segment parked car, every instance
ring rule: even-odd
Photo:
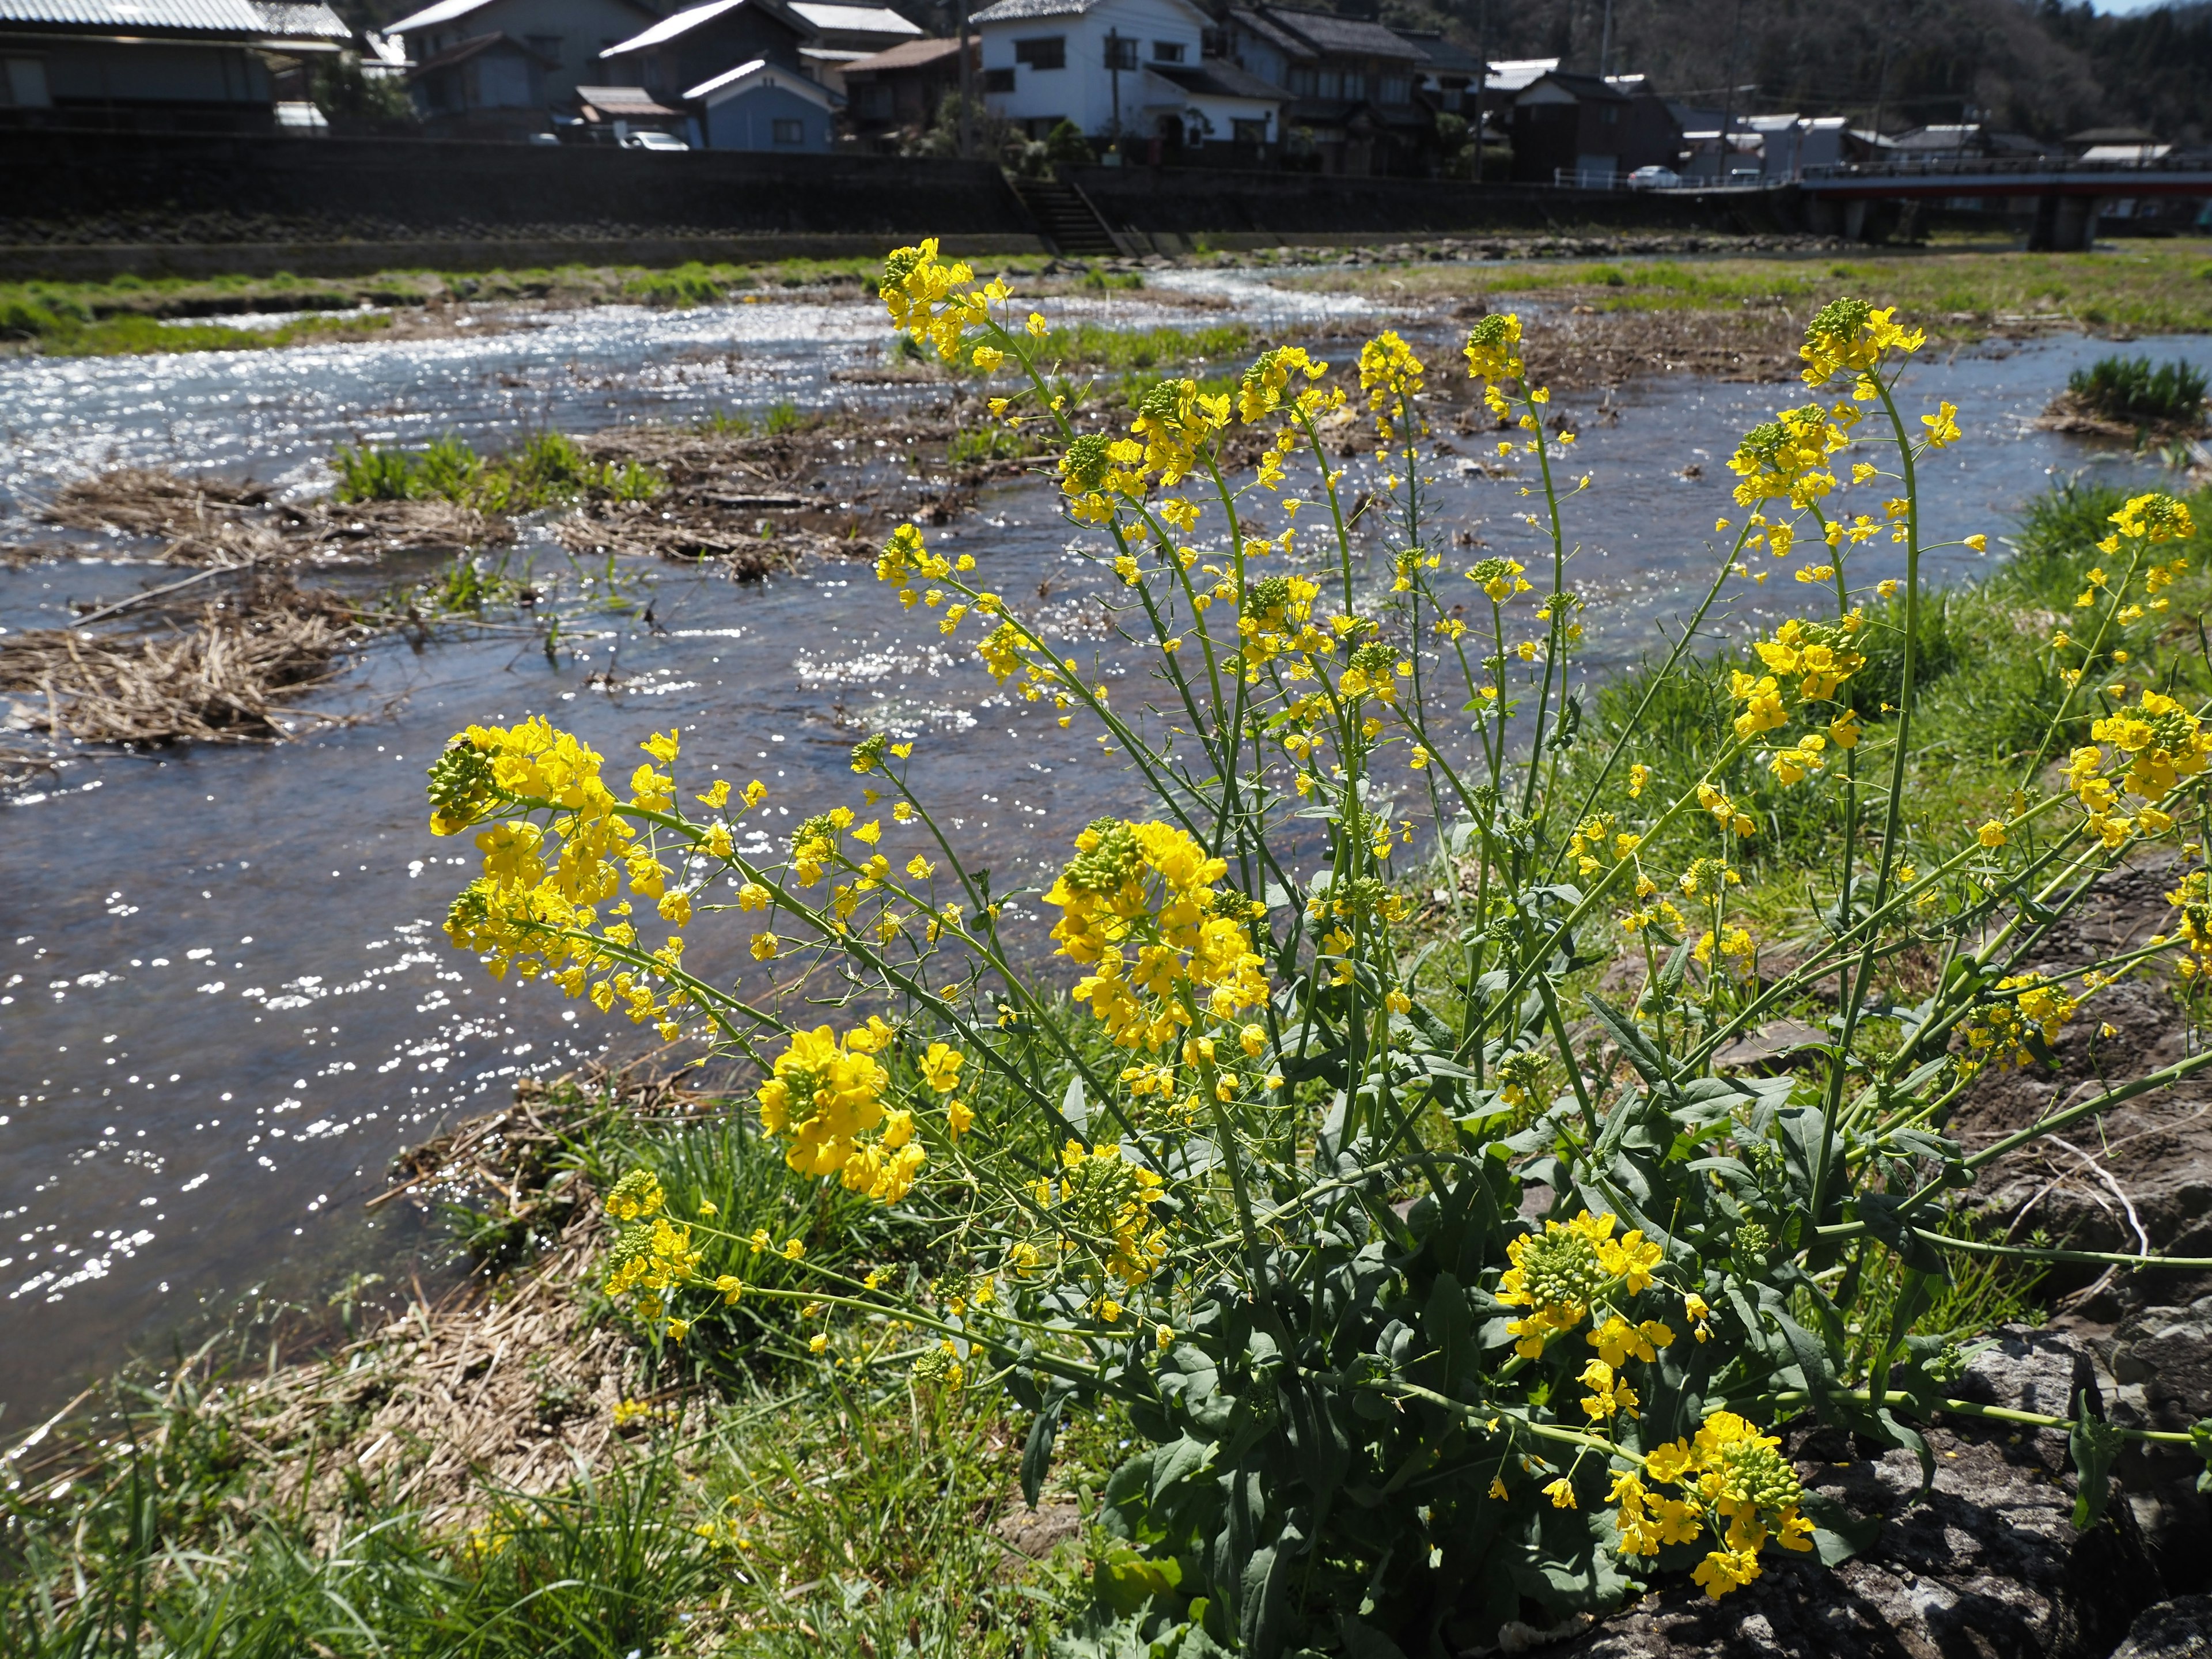
[[[1632,190],[1668,189],[1679,187],[1683,181],[1675,171],[1661,165],[1647,165],[1633,170],[1627,177],[1627,187]]]
[[[654,131],[631,131],[622,141],[622,147],[661,152],[686,152],[691,147],[681,137],[672,134]]]

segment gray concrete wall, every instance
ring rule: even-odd
[[[847,155],[651,152],[449,140],[373,138],[264,139],[21,131],[0,134],[0,245],[179,242],[624,240],[631,237],[826,236],[896,240],[935,233],[977,236],[1029,235],[1034,228],[994,164]]]
[[[1638,192],[1560,190],[1510,184],[1380,178],[1345,178],[1281,172],[1099,167],[1075,170],[1075,180],[1115,227],[1136,228],[1155,237],[1207,238],[1218,246],[1248,246],[1253,240],[1326,240],[1469,231],[1591,226],[1762,233],[1796,228],[1794,191]]]

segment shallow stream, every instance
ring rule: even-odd
[[[155,1348],[224,1313],[243,1295],[325,1297],[356,1270],[404,1283],[432,1242],[405,1203],[364,1212],[392,1156],[435,1125],[501,1104],[514,1080],[639,1040],[556,995],[495,984],[447,946],[438,923],[471,859],[425,831],[422,770],[458,726],[546,713],[625,767],[649,729],[684,728],[683,781],[702,789],[717,772],[769,783],[775,828],[856,794],[847,751],[869,729],[916,735],[918,776],[1003,891],[1058,861],[1084,822],[1138,804],[1132,781],[1095,744],[994,685],[971,653],[896,605],[863,562],[818,560],[788,575],[743,586],[706,569],[645,564],[624,573],[637,600],[556,665],[519,635],[375,647],[322,708],[376,717],[282,746],[81,759],[0,811],[0,1441],[131,1348]],[[569,428],[787,401],[806,405],[901,394],[833,378],[878,360],[882,332],[872,306],[781,303],[672,313],[600,309],[473,338],[110,360],[18,359],[0,365],[7,493],[21,505],[64,478],[121,462],[203,466],[315,490],[334,443],[416,441],[451,429],[486,448],[528,426]],[[1735,437],[1792,390],[1668,379],[1568,401],[1594,487],[1568,507],[1597,666],[1644,655],[1708,580]],[[2067,338],[1924,362],[1906,383],[1913,406],[1955,401],[1969,440],[1927,469],[1930,540],[1992,532],[2057,473],[2140,464],[2030,424],[2069,370],[2111,348]],[[975,555],[988,585],[1049,624],[1109,681],[1144,672],[1104,624],[1109,585],[1075,552],[1042,485],[999,486],[932,538]],[[1483,471],[1486,440],[1456,438],[1437,469],[1437,522],[1535,562],[1519,479]],[[0,570],[0,627],[56,626],[74,599],[129,590],[151,573],[93,560]],[[1787,581],[1741,590],[1719,631],[1771,623],[1799,597]],[[1357,302],[1273,291],[1273,329],[1341,315]],[[2160,340],[2154,353],[2212,365],[2212,340]],[[1977,556],[1956,547],[1933,556],[1938,580],[1970,574]],[[1116,324],[1176,320],[1180,313],[1101,306]],[[697,929],[690,963],[736,975]],[[1859,580],[1891,574],[1875,542],[1854,568]],[[540,527],[524,544],[554,558]]]

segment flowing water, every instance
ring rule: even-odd
[[[1141,799],[1121,762],[989,679],[971,650],[897,605],[865,563],[823,560],[759,584],[663,564],[623,572],[636,604],[606,613],[557,665],[519,635],[377,645],[318,708],[375,717],[281,746],[81,759],[0,810],[0,1401],[17,1428],[131,1348],[157,1347],[223,1315],[244,1295],[324,1296],[356,1270],[404,1279],[435,1243],[404,1203],[364,1212],[393,1155],[437,1124],[501,1103],[514,1080],[641,1040],[555,994],[495,983],[447,945],[438,925],[473,852],[426,832],[422,773],[456,726],[545,713],[626,768],[648,730],[683,728],[682,781],[762,777],[774,794],[750,852],[811,811],[857,800],[848,747],[875,728],[915,738],[918,787],[1003,892],[1057,863],[1083,823]],[[115,360],[19,360],[0,366],[8,490],[18,504],[67,477],[119,462],[193,465],[318,489],[333,443],[416,441],[451,429],[487,447],[524,428],[690,416],[708,408],[890,396],[834,378],[877,359],[883,335],[872,306],[787,303],[677,313],[576,313],[473,338]],[[1583,423],[1575,458],[1594,485],[1569,506],[1575,585],[1591,598],[1589,660],[1616,666],[1649,653],[1708,580],[1734,437],[1790,391],[1668,378],[1616,389],[1606,401],[1565,399]],[[2068,372],[2104,348],[2071,338],[1922,363],[1906,384],[1914,404],[1957,402],[1969,440],[1925,470],[1930,540],[1993,532],[2057,473],[2142,465],[2029,424]],[[1024,481],[987,490],[974,513],[931,533],[1133,702],[1146,667],[1113,636],[1103,603],[1115,591],[1076,550],[1043,486]],[[1482,441],[1458,439],[1437,469],[1435,523],[1536,563],[1522,478],[1486,471]],[[0,573],[0,627],[54,626],[72,600],[146,579],[92,556]],[[1217,293],[1275,331],[1352,313],[1359,301],[1293,295],[1237,277]],[[1789,582],[1741,588],[1718,630],[1770,624],[1799,597]],[[726,979],[757,971],[724,952],[702,927],[687,963]],[[1939,581],[1971,573],[1977,556],[1955,547],[1931,557]],[[2157,352],[2212,363],[2212,341],[2160,341]],[[1176,320],[1150,306],[1099,308],[1118,324]],[[1879,541],[1854,566],[1857,580],[1892,574]],[[541,526],[524,547],[553,557]]]

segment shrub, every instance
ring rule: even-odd
[[[2101,358],[2087,369],[2069,374],[2067,390],[2079,406],[2110,420],[2143,425],[2159,424],[2195,426],[2203,417],[2208,387],[2205,374],[2179,360],[2154,368],[2148,357],[2130,358],[2116,356]]]
[[[750,1299],[795,1301],[871,1331],[864,1355],[817,1331],[825,1380],[910,1334],[913,1387],[930,1396],[995,1376],[1034,1414],[1021,1472],[1034,1499],[1068,1412],[1110,1401],[1145,1442],[1104,1487],[1092,1605],[1067,1652],[1416,1653],[1491,1646],[1514,1620],[1551,1626],[1680,1572],[1720,1599],[1790,1551],[1841,1561],[1869,1532],[1800,1482],[1772,1429],[1807,1415],[1933,1462],[1919,1428],[1961,1363],[1949,1326],[2016,1304],[2017,1279],[1954,1282],[1949,1261],[2141,1262],[1976,1237],[1951,1206],[1997,1158],[2212,1064],[2210,1053],[2057,1098],[2041,1118],[1970,1154],[1945,1128],[1977,1074],[2035,1063],[2103,987],[2139,964],[2163,963],[2196,999],[2212,955],[2212,879],[2189,844],[2160,944],[2115,952],[2054,931],[2100,868],[2202,817],[2212,732],[2139,668],[2195,526],[2185,504],[2153,492],[2121,501],[2100,530],[2009,802],[1978,825],[1918,821],[1909,800],[1944,739],[1929,680],[1957,641],[1925,590],[1917,469],[1962,437],[1952,406],[1908,411],[1895,383],[1923,338],[1862,301],[1832,302],[1807,331],[1808,404],[1745,434],[1733,460],[1742,518],[1674,652],[1587,720],[1561,465],[1510,313],[1476,325],[1464,360],[1535,476],[1549,557],[1451,571],[1422,481],[1426,366],[1388,332],[1341,379],[1295,346],[1263,353],[1225,392],[1158,381],[1120,431],[1079,430],[1009,293],[923,246],[893,255],[882,288],[894,325],[945,359],[1015,376],[998,412],[1054,443],[1066,515],[1123,588],[1122,625],[1156,650],[1153,701],[1109,686],[911,525],[884,544],[876,572],[1024,700],[1097,729],[1150,799],[1139,815],[1092,823],[1029,908],[1045,916],[1060,963],[1040,968],[1000,886],[961,856],[920,746],[878,733],[854,747],[854,801],[768,831],[768,786],[683,783],[674,730],[615,765],[542,720],[460,733],[430,771],[433,832],[473,834],[484,861],[446,923],[457,948],[678,1038],[689,1029],[758,1066],[758,1127],[824,1194],[933,1214],[941,1254],[927,1279],[786,1249],[771,1279],[745,1262],[770,1251],[638,1168],[608,1198],[619,1232],[599,1282],[664,1343]],[[1795,968],[1763,975],[1743,877],[1756,848],[1791,836],[1822,923]],[[1794,564],[1804,611],[1724,664],[1688,659],[1700,622],[1756,552]],[[811,1028],[684,966],[693,922],[750,933],[750,953],[848,1000]],[[1392,477],[1383,593],[1364,587],[1334,468],[1352,387]],[[1840,982],[1842,1012],[1795,1075],[1735,1076],[1715,1056],[1771,1014]],[[2006,1417],[2070,1430],[2089,1526],[2121,1438],[2191,1439],[2051,1413]],[[1870,992],[1905,952],[1944,964],[1910,1010]],[[1905,578],[1870,595],[1850,571],[1873,538],[1903,548]],[[1293,467],[1331,508],[1316,531],[1274,519]],[[1638,971],[1619,998],[1580,988],[1613,938]],[[1256,477],[1232,483],[1223,451],[1263,438]],[[1851,517],[1838,503],[1858,484],[1905,507]]]

